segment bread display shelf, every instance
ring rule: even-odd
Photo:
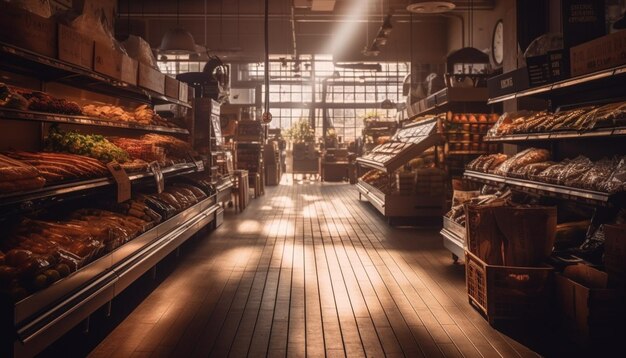
[[[529,141],[552,140],[577,139],[580,138],[596,138],[611,137],[626,136],[626,127],[618,127],[614,128],[602,128],[594,130],[582,132],[574,131],[568,131],[545,133],[533,133],[508,135],[497,137],[485,137],[483,141],[494,142],[514,142]]]
[[[359,195],[359,199],[365,197],[378,211],[389,219],[395,217],[426,217],[430,216],[434,217],[442,214],[443,206],[443,201],[441,197],[432,197],[432,198],[416,195],[386,194],[375,187],[360,179],[359,179],[356,185]]]
[[[85,196],[94,191],[99,190],[105,187],[113,186],[116,182],[111,178],[101,178],[89,180],[62,184],[50,186],[39,189],[26,192],[19,192],[0,195],[0,215],[6,215],[24,211],[51,203],[63,201],[74,195],[79,197]],[[192,163],[180,163],[162,169],[164,176],[169,177],[193,173],[198,171],[196,164]],[[143,172],[141,173],[133,173],[129,175],[130,182],[138,182],[143,179],[153,177],[153,173],[149,172]]]
[[[12,72],[26,74],[45,81],[54,81],[91,91],[136,100],[144,103],[159,104],[174,104],[191,108],[191,104],[177,99],[168,97],[160,93],[136,86],[90,70],[67,62],[35,53],[0,41],[0,68],[6,69]]]
[[[581,189],[546,183],[539,182],[528,180],[504,177],[498,175],[469,171],[465,170],[463,178],[491,185],[500,185],[505,184],[516,190],[526,192],[532,194],[538,194],[543,196],[576,201],[588,204],[601,206],[606,205],[613,199],[614,195],[596,191]]]
[[[443,241],[444,245],[454,256],[455,262],[460,257],[464,257],[465,235],[465,227],[462,226],[446,217],[443,217],[443,229],[439,232],[443,237]]]
[[[442,136],[436,133],[437,127],[437,121],[436,118],[420,122],[398,130],[393,138],[393,142],[380,145],[375,147],[371,152],[364,156],[357,158],[357,163],[363,166],[379,170],[388,173],[392,173],[417,156],[426,150],[443,142]],[[396,150],[390,147],[397,143],[399,149]]]
[[[189,130],[181,128],[174,128],[150,125],[143,125],[137,123],[103,119],[84,116],[67,115],[29,111],[25,111],[10,109],[0,109],[0,119],[4,119],[41,122],[58,123],[81,125],[100,127],[109,127],[127,129],[138,130],[150,132],[189,135]]]
[[[450,151],[446,153],[446,155],[451,156],[474,155],[484,155],[490,153],[486,151]]]
[[[13,344],[14,356],[33,356],[60,337],[103,305],[110,301],[132,283],[202,228],[215,221],[217,208],[215,196],[211,196],[158,225],[112,252],[96,260],[69,276],[47,288],[32,295],[14,304],[12,313],[3,317],[16,329],[18,340]]]
[[[489,99],[487,103],[492,104],[501,102],[512,99],[531,96],[549,96],[555,94],[563,94],[569,92],[580,92],[586,85],[595,85],[602,87],[607,82],[617,82],[625,80],[623,76],[626,72],[626,66],[620,66],[579,76],[565,80],[527,89],[525,90]]]
[[[220,202],[227,202],[231,200],[231,193],[233,186],[232,178],[228,177],[216,186],[217,196],[217,201]]]
[[[479,112],[490,112],[485,104],[488,99],[488,92],[486,87],[482,88],[455,88],[447,87],[413,104],[412,107],[415,116],[420,116],[445,112],[450,110],[466,112],[468,111]]]

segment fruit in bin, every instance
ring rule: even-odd
[[[0,266],[0,282],[10,282],[17,278],[19,272],[18,271],[15,267],[8,266],[4,265],[5,266]]]
[[[70,267],[66,264],[62,263],[55,266],[55,270],[59,273],[60,277],[67,277],[71,272]]]
[[[10,266],[17,267],[28,259],[32,258],[33,254],[31,251],[20,249],[12,249],[7,252],[5,259],[6,263]]]
[[[480,114],[478,118],[478,122],[483,123],[487,123],[488,121],[486,115],[482,114]]]
[[[48,277],[44,274],[37,274],[32,281],[32,286],[36,289],[42,289],[47,287],[48,285]]]
[[[474,114],[470,114],[469,116],[468,114],[468,121],[471,123],[477,123],[478,121],[475,115]]]
[[[468,123],[468,118],[465,114],[461,114],[460,117],[460,122],[463,123]]]
[[[45,268],[50,266],[50,262],[45,259],[41,257],[31,257],[17,266],[16,266],[22,276],[27,276],[32,275],[40,271]]]
[[[47,269],[49,270],[45,270],[43,273],[47,278],[49,284],[51,284],[61,279],[61,277],[60,272],[54,269]]]

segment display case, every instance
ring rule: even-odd
[[[368,154],[357,159],[358,165],[375,170],[367,173],[359,179],[356,185],[360,198],[366,198],[382,214],[387,217],[390,223],[394,218],[403,217],[430,217],[442,214],[445,200],[443,171],[437,168],[439,151],[437,147],[443,144],[443,138],[437,131],[437,119],[431,119],[410,125],[398,130],[390,142],[377,146]],[[421,168],[414,171],[401,170],[409,167],[412,160],[416,163],[425,163],[424,158],[417,158],[427,152],[432,157],[424,169],[420,164],[414,164]],[[408,178],[402,174],[409,174]]]
[[[559,210],[566,207],[569,213],[576,210],[604,213],[619,212],[626,204],[621,175],[625,152],[623,145],[624,108],[623,66],[612,68],[519,91],[489,99],[492,104],[516,98],[529,97],[547,100],[542,111],[521,110],[504,116],[493,126],[484,140],[491,143],[507,143],[509,159],[522,154],[527,150],[544,151],[549,155],[538,162],[526,163],[529,169],[500,170],[499,166],[487,168],[479,165],[470,165],[464,172],[464,179],[477,183],[500,188],[506,188],[514,192],[559,205]],[[611,223],[610,214],[605,218],[597,218],[595,213],[583,219],[600,220],[588,230],[588,237],[592,236],[597,227]],[[576,260],[594,260],[585,256],[584,250],[576,248],[579,256]]]
[[[293,143],[292,160],[292,177],[297,174],[301,174],[320,175],[320,168],[321,160],[319,151],[315,148],[315,144],[311,143]]]
[[[0,41],[0,76],[2,80],[0,108],[0,145],[3,173],[0,179],[0,223],[5,234],[1,243],[2,271],[9,274],[0,281],[1,321],[5,335],[0,348],[0,356],[34,356],[103,305],[107,304],[133,282],[202,228],[215,225],[218,209],[214,188],[207,181],[206,163],[193,150],[194,127],[186,128],[187,120],[165,120],[152,109],[155,104],[167,104],[181,108],[181,114],[193,107],[187,96],[179,96],[170,89],[185,86],[170,78],[167,92],[163,75],[162,91],[141,85],[131,68],[118,78],[94,70],[95,64],[79,65],[57,58],[61,53],[45,54]],[[18,267],[18,252],[24,254],[21,258],[38,265],[26,271]],[[40,241],[37,230],[54,232],[54,240]],[[166,197],[175,199],[168,207],[163,204]],[[88,233],[76,236],[78,227]],[[120,225],[126,225],[133,231],[123,231]],[[55,35],[58,25],[51,22]],[[51,46],[57,48],[56,35]]]
[[[238,122],[235,146],[235,159],[237,169],[248,170],[249,187],[255,188],[255,196],[264,192],[265,173],[264,166],[264,143],[263,139],[264,135],[263,127],[260,121],[252,120],[242,120]]]
[[[376,146],[390,139],[396,132],[398,125],[397,121],[385,120],[378,120],[378,118],[367,118],[365,121],[365,125],[362,131],[363,143],[363,154],[370,152]]]
[[[355,167],[355,154],[350,152],[346,149],[326,149],[322,158],[321,167],[321,177],[323,181],[334,182],[342,181],[346,179],[352,178]]]

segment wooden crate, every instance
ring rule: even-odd
[[[466,267],[466,284],[469,301],[477,310],[483,314],[491,325],[495,325],[500,320],[526,320],[544,317],[548,306],[552,282],[553,268],[548,266],[542,267],[513,267],[490,265],[485,263],[472,253],[465,251]]]

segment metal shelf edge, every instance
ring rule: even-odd
[[[71,124],[99,127],[126,129],[175,134],[183,134],[188,135],[189,131],[182,128],[174,128],[151,125],[143,125],[136,123],[128,123],[120,121],[110,120],[78,115],[69,115],[31,111],[25,111],[2,108],[0,111],[0,117],[11,120],[30,121]]]

